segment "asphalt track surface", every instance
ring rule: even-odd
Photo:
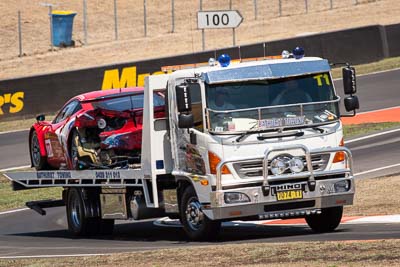
[[[154,249],[192,246],[210,244],[247,243],[252,242],[257,243],[278,242],[313,241],[369,240],[382,239],[400,239],[400,223],[386,224],[342,224],[334,233],[315,234],[305,225],[258,225],[242,223],[222,227],[222,231],[218,238],[215,242],[189,242],[180,227],[167,227],[155,226],[152,221],[126,222],[117,225],[113,235],[93,238],[73,238],[66,229],[65,208],[59,208],[48,209],[48,216],[41,216],[30,210],[0,216],[0,258],[4,257],[70,255],[95,254],[140,251]]]
[[[114,235],[87,239],[74,238],[66,230],[65,208],[48,209],[48,216],[41,216],[30,210],[26,210],[14,213],[0,215],[0,257],[48,255],[96,254],[144,250],[162,248],[181,247],[189,245],[203,245],[208,243],[191,242],[187,240],[181,228],[171,228],[155,226],[151,220],[138,222],[130,221],[117,224]],[[333,240],[363,240],[400,238],[400,223],[384,224],[342,224],[334,233],[320,234],[315,234],[305,225],[288,226],[284,225],[257,225],[242,223],[235,226],[224,226],[218,240],[218,244],[231,243],[264,242],[316,241]],[[353,151],[355,166],[355,174],[376,168],[400,163],[400,131],[350,143],[346,145]],[[359,96],[362,107],[361,111],[366,111],[396,106],[400,104],[397,83],[400,79],[400,70],[364,76],[358,78]],[[29,164],[29,156],[27,152],[27,132],[12,133],[0,135],[0,168],[4,168]],[[400,166],[381,171],[358,176],[361,178],[372,177],[400,172]]]
[[[354,173],[356,174],[382,167],[399,164],[399,166],[365,174],[356,175],[357,178],[369,178],[396,174],[400,173],[400,131],[389,133],[371,138],[345,144],[352,152],[354,164]]]

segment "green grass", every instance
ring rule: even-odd
[[[29,201],[48,199],[60,199],[61,197],[62,188],[50,188],[34,189],[18,191],[13,191],[11,187],[11,183],[9,182],[7,178],[0,174],[0,211],[8,210],[18,208],[24,207],[26,202]]]
[[[0,132],[11,131],[22,130],[29,129],[36,121],[36,119],[34,118],[23,118],[25,119],[12,120],[8,121],[4,121],[0,122]],[[46,115],[46,120],[49,121],[54,120],[52,119],[56,116],[54,115]]]
[[[347,139],[355,136],[364,135],[389,129],[393,128],[400,127],[400,123],[398,122],[384,122],[382,123],[368,123],[356,125],[346,125],[343,127],[343,131],[345,139]]]

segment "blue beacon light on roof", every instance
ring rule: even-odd
[[[225,54],[223,54],[218,57],[218,61],[221,67],[226,67],[230,65],[230,63],[231,59],[229,55]]]
[[[297,47],[293,49],[293,57],[296,59],[300,59],[304,57],[305,53],[304,49],[301,47]]]

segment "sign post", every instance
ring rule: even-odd
[[[57,5],[49,3],[40,3],[40,5],[44,6],[49,8],[50,27],[50,33],[51,51],[55,50],[54,49],[53,44],[53,21],[52,10],[53,12],[53,7],[56,7]]]

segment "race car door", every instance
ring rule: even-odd
[[[73,100],[65,105],[58,114],[53,121],[51,125],[51,130],[45,134],[45,142],[48,159],[49,164],[55,168],[59,168],[63,165],[67,166],[68,148],[68,142],[67,142],[69,133],[74,122],[71,118],[72,115],[81,109],[81,106],[78,100]]]

